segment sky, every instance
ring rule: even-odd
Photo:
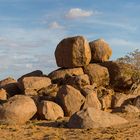
[[[129,52],[131,52],[136,49],[140,49],[140,20],[139,16],[140,10],[140,1],[136,0],[70,0],[0,0],[0,80],[9,76],[16,78],[18,78],[22,75],[37,69],[42,70],[46,75],[57,68],[55,60],[54,52],[57,45],[62,39],[67,37],[79,35],[83,35],[88,41],[92,41],[97,39],[102,38],[109,44],[113,51],[113,54],[110,60],[114,60],[125,55]]]

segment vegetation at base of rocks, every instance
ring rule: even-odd
[[[140,50],[138,49],[134,50],[134,51],[129,53],[123,57],[117,59],[118,63],[119,62],[130,64],[137,68],[139,71],[140,69],[140,64],[139,66],[140,62]]]
[[[133,74],[132,79],[134,83],[132,87],[135,85],[136,85],[140,84],[140,50],[138,49],[134,50],[134,51],[129,53],[123,57],[117,59],[117,62],[128,64],[132,65],[134,70],[133,69]]]

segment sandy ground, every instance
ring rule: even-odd
[[[40,121],[31,121],[29,122],[25,125],[18,126],[14,126],[0,125],[0,140],[140,140],[140,113],[134,114],[135,113],[123,114],[117,114],[129,120],[129,123],[127,124],[113,127],[94,129],[70,129],[66,128],[67,117],[65,120],[60,120],[56,122]]]

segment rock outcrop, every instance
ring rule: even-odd
[[[42,72],[43,71],[37,70],[26,74],[22,76],[17,80],[13,78],[7,78],[0,81],[0,122],[8,124],[24,124],[32,118],[40,119],[48,121],[55,121],[60,118],[66,117],[70,117],[68,124],[69,128],[91,128],[108,127],[121,124],[127,123],[128,121],[114,114],[118,112],[126,114],[131,113],[136,113],[140,112],[140,87],[139,78],[136,74],[140,72],[133,67],[132,65],[128,64],[120,63],[116,61],[108,61],[112,54],[112,51],[108,43],[106,43],[103,39],[99,39],[91,42],[88,42],[84,37],[80,36],[73,36],[75,37],[64,38],[57,46],[55,52],[56,63],[60,68],[51,72],[47,75]],[[24,94],[22,95],[16,95],[18,94]]]

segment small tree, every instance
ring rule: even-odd
[[[138,49],[134,50],[134,51],[129,53],[123,57],[117,59],[117,62],[127,63],[133,65],[134,65],[135,68],[139,70],[140,70],[140,50]]]
[[[130,64],[134,66],[134,70],[133,77],[132,76],[134,83],[132,87],[132,89],[134,85],[134,87],[137,86],[139,83],[140,85],[140,50],[138,49],[134,50],[134,51],[129,53],[123,57],[117,59],[116,61],[118,62]]]

